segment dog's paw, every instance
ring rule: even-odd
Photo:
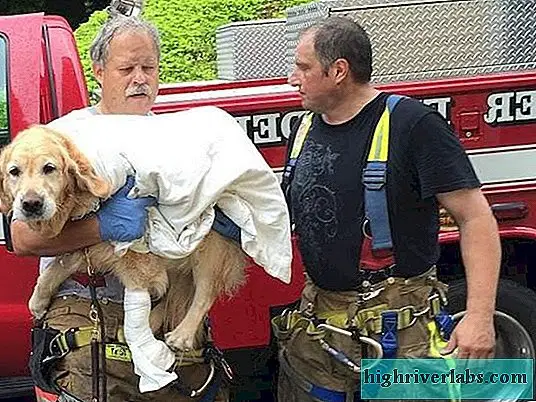
[[[195,334],[193,333],[191,334],[186,331],[178,331],[179,328],[174,329],[176,330],[170,332],[165,335],[165,339],[166,343],[169,347],[175,351],[189,351],[193,349],[194,340]]]
[[[28,307],[34,318],[39,320],[43,318],[47,310],[49,303],[49,299],[41,297],[35,291],[31,297],[28,303]]]

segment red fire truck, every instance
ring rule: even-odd
[[[377,83],[381,90],[415,97],[442,113],[458,133],[483,184],[483,188],[499,223],[503,252],[501,276],[497,304],[497,357],[534,357],[536,337],[536,186],[536,40],[532,40],[536,25],[534,15],[514,18],[509,13],[505,18],[514,26],[523,18],[533,35],[522,40],[525,59],[518,63],[511,60],[479,67],[471,60],[467,60],[468,68],[462,71],[433,68],[433,60],[418,60],[428,55],[411,53],[424,71],[411,71],[407,78],[391,73],[401,69],[395,62],[382,70],[389,79]],[[65,20],[59,17],[33,14],[0,18],[0,141],[4,145],[21,130],[35,123],[46,123],[73,110],[88,106],[88,92],[73,34]],[[266,275],[262,269],[252,265],[248,270],[248,281],[235,297],[218,301],[211,312],[215,341],[222,348],[238,375],[237,399],[250,400],[260,396],[262,390],[270,391],[276,369],[273,339],[269,323],[270,317],[298,300],[303,283],[302,267],[299,253],[295,252],[292,283],[288,286]],[[285,146],[291,125],[303,112],[297,92],[286,84],[285,78],[272,77],[261,79],[232,79],[161,86],[154,113],[167,113],[203,105],[217,105],[233,114],[274,170],[280,172],[284,163]],[[26,306],[38,273],[38,259],[16,257],[0,245],[0,398],[22,395],[32,390],[26,366],[30,347],[31,316]],[[451,285],[449,292],[451,312],[464,311],[465,284],[456,225],[448,215],[442,214],[440,277]],[[474,3],[475,7],[495,0],[470,0],[463,2],[427,2],[435,4]],[[461,52],[481,44],[464,41],[457,49]],[[303,19],[303,8],[288,12],[290,22],[292,14]],[[442,44],[423,39],[423,49]],[[394,6],[380,8],[377,13],[394,12]],[[363,6],[356,13],[369,13],[371,8]],[[347,6],[341,7],[342,12],[351,14]],[[399,34],[406,44],[403,30]],[[509,54],[517,58],[514,48]]]

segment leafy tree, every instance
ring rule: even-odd
[[[0,96],[0,131],[5,130],[8,128],[8,117],[7,102],[4,96]]]
[[[220,26],[231,22],[270,18],[283,17],[287,8],[296,5],[310,2],[310,0],[225,0],[145,0],[144,17],[155,24],[160,31],[162,52],[160,82],[172,82],[213,79],[217,75],[216,60],[215,37],[216,28]],[[89,18],[88,22],[83,24],[76,30],[75,34],[90,89],[95,90],[98,86],[92,76],[89,49],[91,42],[102,23],[106,20],[107,14],[103,11],[97,11]]]

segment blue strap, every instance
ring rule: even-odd
[[[367,161],[367,162],[362,174],[362,181],[365,188],[364,191],[365,213],[370,225],[372,241],[372,250],[393,249],[392,238],[390,228],[386,189],[387,177],[387,161]],[[403,97],[399,95],[389,95],[386,101],[386,107],[391,114],[395,107]]]
[[[313,384],[311,389],[308,394],[324,402],[346,402],[347,393],[339,391],[336,391],[321,387]],[[360,401],[359,396],[360,394],[358,390],[354,395],[354,401]]]
[[[387,205],[387,200],[385,188],[387,167],[386,163],[382,162],[368,162],[363,172],[363,183],[365,187],[365,212],[366,216],[369,221],[372,239],[372,250],[392,248],[392,243]]]
[[[215,207],[215,217],[212,228],[221,235],[235,241],[240,245],[241,243],[241,231],[239,227],[216,206]]]
[[[297,158],[290,158],[287,163],[284,169],[283,174],[283,178],[286,180],[290,180],[292,173],[297,161]]]
[[[442,308],[435,316],[435,320],[444,339],[447,341],[449,340],[453,330],[454,326],[454,322],[451,315]]]
[[[382,312],[382,333],[380,341],[383,351],[383,357],[389,359],[395,358],[397,353],[398,345],[397,335],[398,323],[398,312],[389,310]]]
[[[386,103],[390,113],[392,113],[396,105],[397,105],[400,100],[404,98],[405,97],[400,95],[394,94],[390,94],[387,99]]]

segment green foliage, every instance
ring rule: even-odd
[[[145,0],[144,17],[155,24],[160,31],[162,46],[162,56],[160,74],[160,82],[172,82],[214,79],[217,73],[216,62],[215,36],[216,27],[232,22],[260,19],[284,17],[286,9],[292,6],[310,2],[311,0],[195,0]],[[89,48],[92,40],[99,28],[106,18],[106,13],[102,10],[93,14],[87,23],[83,24],[77,29],[75,34],[90,89],[95,90],[97,85],[92,76],[89,55]]]
[[[0,96],[0,131],[8,129],[8,118],[7,101],[5,97],[6,96]]]
[[[99,29],[107,18],[108,14],[104,11],[96,11],[91,16],[87,22],[81,25],[75,32],[75,36],[80,57],[87,80],[88,88],[90,93],[94,93],[97,88],[98,90],[98,84],[93,76],[91,66],[91,60],[89,54],[90,46]]]

